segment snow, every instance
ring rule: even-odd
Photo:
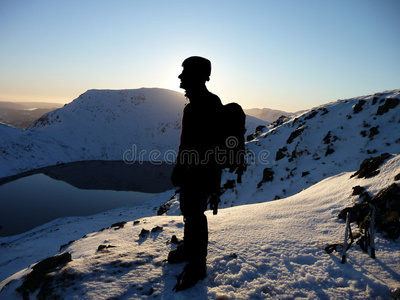
[[[173,234],[180,238],[183,234],[183,221],[179,213],[178,199],[173,190],[155,196],[145,203],[129,207],[125,207],[88,217],[72,217],[59,219],[20,235],[0,238],[0,299],[20,299],[21,295],[14,290],[23,284],[24,275],[32,271],[28,266],[44,258],[67,252],[72,253],[72,261],[49,275],[45,284],[30,295],[46,294],[58,295],[63,299],[137,299],[148,298],[181,299],[390,299],[396,295],[392,292],[400,288],[400,242],[386,239],[380,232],[376,234],[376,259],[372,259],[355,244],[348,251],[346,263],[342,264],[339,253],[326,254],[325,245],[343,241],[345,223],[336,217],[342,209],[360,201],[357,196],[352,196],[352,188],[361,184],[371,196],[394,183],[400,169],[399,105],[378,116],[376,111],[390,99],[399,99],[400,89],[378,94],[333,102],[289,117],[282,124],[271,124],[247,144],[249,166],[243,177],[243,183],[227,189],[221,197],[221,208],[216,216],[207,210],[210,236],[206,278],[190,289],[176,293],[172,289],[184,265],[170,265],[164,261],[169,251],[176,246],[169,242]],[[380,166],[378,175],[365,179],[351,177],[364,159],[379,155],[386,151],[392,155]],[[156,216],[157,209],[164,203],[169,203],[169,209],[163,216]],[[158,226],[162,227],[161,231],[149,233],[146,237],[138,237],[142,229],[150,230]],[[272,181],[262,180],[265,168],[273,173]],[[115,222],[127,221],[123,228],[110,227]],[[235,178],[234,174],[224,173],[223,182]],[[365,100],[360,111],[354,108]],[[99,245],[112,246],[98,251]],[[352,232],[357,232],[356,224],[352,224]],[[11,132],[9,138],[16,138]]]
[[[164,260],[173,246],[168,242],[172,235],[182,236],[183,225],[181,216],[165,216],[141,217],[146,214],[135,208],[123,208],[88,218],[77,218],[57,221],[47,228],[38,229],[36,233],[43,236],[36,239],[30,236],[2,238],[1,255],[17,246],[21,251],[20,256],[30,253],[28,246],[36,247],[42,239],[48,239],[49,246],[58,241],[49,241],[56,227],[58,236],[68,236],[75,231],[87,232],[85,236],[76,240],[61,251],[71,253],[73,260],[61,270],[52,273],[55,292],[65,299],[136,299],[149,297],[168,299],[216,299],[292,299],[296,298],[319,299],[388,299],[393,289],[400,287],[400,242],[387,241],[379,233],[376,238],[377,258],[373,260],[357,246],[352,246],[348,252],[348,258],[346,264],[341,264],[339,255],[335,253],[328,255],[324,250],[324,245],[343,239],[344,223],[336,218],[339,210],[352,201],[351,188],[364,180],[350,177],[351,173],[345,172],[326,179],[291,197],[275,201],[223,209],[215,216],[208,212],[210,236],[207,270],[207,278],[188,290],[177,293],[171,290],[184,264],[168,265]],[[379,175],[366,181],[369,191],[379,190],[382,182],[391,182],[399,170],[400,156],[396,155],[383,166]],[[0,283],[0,288],[5,286],[0,294],[5,299],[19,299],[14,289],[21,285],[22,275],[28,273],[27,268]],[[108,226],[122,219],[128,221],[122,229],[109,228],[98,232],[102,225],[108,222]],[[139,234],[143,228],[150,230],[160,225],[163,230],[141,238]],[[109,245],[114,246],[101,251],[97,250],[99,245]],[[133,220],[139,220],[140,224],[134,224]]]

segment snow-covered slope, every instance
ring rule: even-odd
[[[63,142],[62,139],[53,138],[34,131],[17,129],[6,125],[0,124],[0,178],[20,173],[29,170],[46,166],[53,165],[63,162],[71,162],[81,157],[79,151]]]
[[[32,294],[45,299],[145,299],[150,298],[173,299],[390,299],[400,295],[400,242],[389,241],[377,233],[376,240],[376,260],[372,259],[354,243],[348,251],[346,264],[341,264],[339,253],[326,254],[324,245],[343,240],[345,224],[336,218],[341,209],[357,200],[352,195],[352,187],[362,184],[372,196],[394,182],[400,168],[400,155],[393,155],[380,166],[378,175],[367,179],[351,178],[352,172],[344,172],[326,179],[295,195],[281,200],[234,207],[220,210],[217,216],[208,211],[210,237],[207,267],[207,277],[192,288],[178,293],[171,291],[184,264],[168,265],[164,260],[174,245],[170,243],[172,234],[181,239],[183,232],[182,216],[162,216],[148,217],[152,208],[161,198],[153,199],[147,207],[127,207],[90,217],[60,219],[23,235],[0,239],[0,270],[8,275],[14,274],[10,270],[14,263],[23,266],[54,255],[70,253],[73,261],[60,265],[59,269],[46,271],[36,277],[40,284],[35,287],[34,281],[24,285],[21,293],[16,292],[32,269],[21,267],[21,271],[0,283],[0,299],[22,299],[22,292],[32,288]],[[256,202],[264,202],[263,194],[259,193],[254,196]],[[353,233],[358,230],[353,224]],[[143,229],[148,230],[146,234],[141,233]]]
[[[356,170],[364,159],[374,157],[386,152],[391,154],[400,153],[400,90],[396,90],[372,95],[343,100],[339,100],[287,118],[269,126],[255,139],[247,144],[248,154],[248,168],[243,177],[243,184],[237,184],[234,189],[228,189],[221,198],[224,207],[243,204],[252,203],[261,195],[264,202],[293,195],[328,177],[344,172]],[[236,177],[231,174],[225,174],[223,182]]]
[[[26,131],[12,129],[5,126],[0,127],[0,177],[10,176],[29,170],[65,162],[88,160],[122,160],[126,159],[132,161],[171,160],[178,149],[181,126],[182,110],[187,101],[183,95],[177,92],[164,89],[150,88],[131,90],[89,90],[67,105],[45,115],[39,119]],[[267,122],[251,117],[247,117],[247,133],[252,133],[258,125],[266,125]]]

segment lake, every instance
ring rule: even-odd
[[[60,217],[75,216],[85,216],[95,214],[120,207],[142,203],[155,194],[171,189],[170,175],[174,165],[166,164],[155,165],[148,162],[139,164],[127,164],[122,161],[86,161],[66,164],[30,171],[22,175],[0,179],[0,236],[8,236],[22,233]]]

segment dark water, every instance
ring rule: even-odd
[[[123,162],[115,161],[110,162],[102,161],[86,161],[45,168],[27,173],[22,176],[9,177],[0,180],[0,236],[7,236],[22,233],[60,217],[73,216],[82,216],[95,214],[123,206],[142,203],[155,194],[171,189],[170,176],[172,169],[172,165],[153,165],[149,163],[128,165]]]

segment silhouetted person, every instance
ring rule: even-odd
[[[178,291],[191,287],[206,276],[206,262],[208,239],[208,232],[207,219],[204,213],[207,208],[208,197],[219,190],[221,178],[221,168],[216,161],[215,150],[221,142],[219,126],[219,116],[222,106],[219,97],[209,92],[205,84],[211,73],[211,62],[203,57],[189,57],[182,63],[183,71],[178,77],[181,81],[180,87],[186,90],[185,96],[190,100],[183,110],[182,127],[179,149],[176,164],[171,177],[173,185],[180,187],[180,208],[184,218],[184,243],[168,254],[168,262],[173,263],[188,262],[182,273],[178,278],[178,282],[174,289]]]

